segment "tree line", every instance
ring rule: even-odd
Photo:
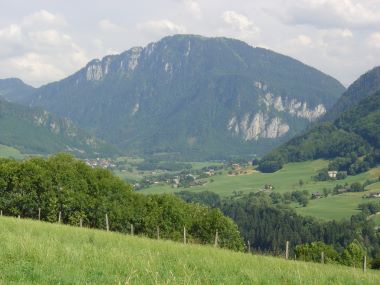
[[[187,202],[200,203],[219,208],[226,215],[235,221],[244,239],[252,249],[261,252],[269,252],[276,255],[284,253],[287,240],[291,243],[290,254],[296,255],[297,259],[306,260],[320,261],[320,252],[325,250],[326,258],[342,264],[351,265],[358,261],[359,257],[365,254],[372,258],[380,257],[380,231],[376,229],[373,221],[367,219],[368,215],[372,214],[380,208],[379,204],[373,203],[360,205],[361,213],[353,216],[349,220],[335,221],[321,221],[311,217],[306,217],[299,215],[278,197],[274,195],[268,195],[261,192],[226,198],[221,198],[217,194],[208,192],[193,193],[188,191],[184,191],[176,194]],[[318,248],[318,255],[314,249]]]
[[[79,225],[80,221],[85,226],[92,228],[105,229],[106,225],[105,214],[109,219],[109,230],[125,233],[129,233],[133,224],[134,234],[152,237],[156,236],[157,226],[160,230],[160,237],[173,240],[182,240],[183,227],[186,227],[189,242],[213,245],[216,231],[218,231],[220,246],[235,250],[243,250],[243,243],[236,224],[229,218],[225,217],[220,210],[202,205],[188,204],[173,195],[144,195],[133,192],[131,186],[127,184],[107,170],[93,168],[67,154],[59,154],[46,158],[33,158],[22,161],[6,159],[0,159],[0,209],[4,215],[13,216],[20,216],[24,218],[36,218],[40,215],[41,220],[56,223],[60,214],[62,224]]]

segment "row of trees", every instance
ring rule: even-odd
[[[343,253],[338,253],[331,245],[327,245],[320,241],[314,242],[307,244],[297,245],[295,248],[295,255],[297,259],[305,261],[319,262],[340,264],[354,267],[358,268],[362,267],[363,259],[366,255],[366,251],[362,246],[357,240],[354,240],[346,246],[342,252]]]
[[[215,232],[219,232],[219,246],[237,250],[243,250],[243,244],[236,224],[230,219],[224,216],[219,209],[211,209],[202,205],[187,204],[177,197],[170,195],[153,195],[147,196],[133,192],[132,188],[106,170],[100,169],[93,169],[81,162],[66,154],[58,154],[47,159],[35,158],[23,161],[0,159],[0,208],[4,215],[37,218],[41,208],[41,219],[45,221],[56,222],[61,212],[61,222],[77,226],[83,220],[83,226],[105,229],[105,215],[108,214],[110,230],[126,233],[130,231],[132,224],[134,228],[134,233],[155,238],[157,227],[160,227],[160,237],[175,240],[182,240],[183,227],[187,227],[188,241],[196,243],[210,244],[214,242]]]
[[[373,257],[380,256],[380,232],[376,230],[373,221],[367,220],[369,208],[372,212],[377,209],[377,205],[372,205],[368,207],[362,205],[363,212],[350,218],[350,220],[340,221],[331,221],[325,222],[317,220],[311,217],[300,216],[284,202],[283,197],[270,196],[264,193],[251,193],[243,196],[230,198],[221,199],[218,195],[206,192],[200,193],[182,192],[177,195],[184,198],[188,201],[202,202],[208,205],[219,207],[223,213],[232,218],[238,226],[241,233],[245,240],[250,242],[251,248],[262,251],[268,251],[274,253],[282,253],[285,249],[286,241],[290,241],[291,246],[291,254],[295,253],[295,245],[309,244],[318,241],[330,246],[341,255],[347,247],[351,243],[355,240],[364,248],[369,256]],[[302,197],[302,192],[293,195],[295,200],[297,196]]]

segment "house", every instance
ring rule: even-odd
[[[341,189],[337,189],[336,192],[337,194],[341,194],[346,192],[349,190],[345,188],[339,188]]]
[[[214,176],[215,175],[215,171],[212,169],[203,173],[206,175],[209,176]]]
[[[331,178],[336,178],[337,176],[338,171],[328,171],[328,176]]]
[[[312,195],[312,199],[315,199],[322,198],[323,195],[319,192],[313,192]]]
[[[371,192],[373,193],[369,193],[369,198],[380,198],[380,192]]]
[[[267,190],[272,191],[274,187],[272,186],[274,185],[269,184],[265,184],[264,189]]]
[[[236,163],[234,163],[233,165],[232,163],[232,168],[236,171],[241,170],[241,168],[240,164]]]

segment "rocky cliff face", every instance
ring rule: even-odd
[[[212,158],[222,154],[261,154],[285,139],[301,131],[311,122],[323,115],[344,90],[343,86],[334,79],[293,59],[264,49],[254,48],[240,41],[223,38],[209,38],[186,35],[165,38],[144,48],[136,47],[118,55],[107,56],[100,60],[92,60],[81,70],[65,79],[39,88],[30,98],[28,104],[42,107],[53,113],[69,118],[83,128],[91,129],[98,136],[131,153],[173,152],[190,155],[192,159],[205,157],[210,153]]]
[[[309,108],[308,101],[299,101],[295,98],[277,96],[270,92],[270,87],[266,84],[262,82],[255,82],[254,84],[255,88],[259,90],[259,94],[257,104],[261,109],[257,112],[250,112],[242,114],[235,114],[228,120],[227,129],[236,136],[242,137],[245,141],[264,139],[275,139],[283,137],[290,131],[292,122],[290,122],[294,117],[307,120],[307,121],[312,122],[323,116],[326,112],[326,108],[322,103]]]

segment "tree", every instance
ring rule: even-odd
[[[380,256],[378,256],[372,260],[371,263],[371,268],[374,269],[380,269]]]
[[[309,244],[296,245],[295,252],[297,259],[305,261],[320,262],[321,262],[321,257],[323,251],[324,257],[324,262],[327,263],[338,263],[339,259],[339,255],[337,251],[333,249],[333,247],[324,243],[320,241],[316,242],[313,242]]]
[[[341,262],[346,265],[348,266],[352,266],[357,268],[361,268],[360,267],[363,261],[363,259],[365,255],[365,251],[357,240],[354,240],[345,248],[341,256]]]

